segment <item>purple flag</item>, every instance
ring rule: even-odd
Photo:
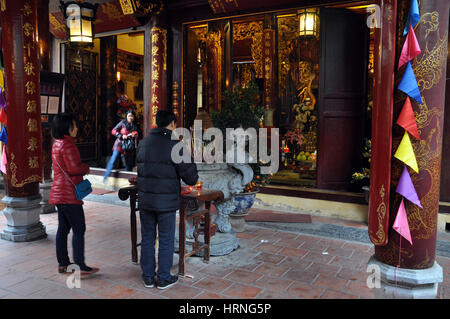
[[[5,109],[6,111],[6,101],[4,96],[4,92],[2,87],[0,87],[0,107]]]
[[[421,208],[423,208],[421,204],[413,184],[406,165],[405,165],[398,184],[396,191],[398,193],[413,203]]]

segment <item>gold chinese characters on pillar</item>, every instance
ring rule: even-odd
[[[163,107],[165,108],[164,102],[165,100],[163,86],[165,74],[167,70],[167,30],[157,27],[153,27],[151,30],[151,60],[150,99],[150,112],[151,124],[150,128],[154,128],[157,127],[156,120],[156,112]]]
[[[12,186],[19,188],[29,183],[42,181],[41,138],[40,99],[37,33],[37,0],[18,0],[7,2],[7,9],[1,11],[3,47],[4,66],[8,91],[6,98],[8,109],[8,123],[7,127],[8,140],[7,153],[8,157],[7,176]],[[2,3],[2,9],[6,6]]]

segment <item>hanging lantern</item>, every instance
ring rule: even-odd
[[[307,8],[305,9],[298,10],[299,35],[300,37],[305,36],[311,36],[318,37],[319,29],[319,8]]]
[[[60,8],[66,21],[66,25],[68,34],[68,39],[71,43],[88,44],[92,44],[94,36],[94,28],[93,24],[96,18],[96,13],[98,4],[93,4],[77,1],[73,1],[66,3],[60,0]]]

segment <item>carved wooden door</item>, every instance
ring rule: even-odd
[[[66,55],[65,72],[66,76],[65,95],[65,111],[73,113],[77,119],[78,131],[78,140],[77,145],[80,151],[81,159],[85,161],[97,159],[97,69],[97,54],[86,50],[66,47]]]
[[[363,116],[367,101],[367,65],[369,30],[365,23],[365,17],[343,9],[323,8],[321,12],[320,22],[321,26],[320,40],[319,101],[318,107],[319,117],[318,144],[317,188],[343,190],[347,189],[354,169],[358,167],[363,136]]]

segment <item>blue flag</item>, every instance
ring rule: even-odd
[[[0,141],[4,142],[7,146],[8,144],[8,138],[5,126],[3,126],[1,131],[0,134]]]
[[[409,31],[410,27],[411,24],[413,28],[416,26],[420,19],[419,9],[417,0],[411,0],[411,4],[409,13],[404,29],[403,36],[407,35]]]
[[[417,82],[410,62],[408,62],[402,79],[398,87],[398,89],[402,91],[415,100],[422,105],[422,101],[421,96]]]

